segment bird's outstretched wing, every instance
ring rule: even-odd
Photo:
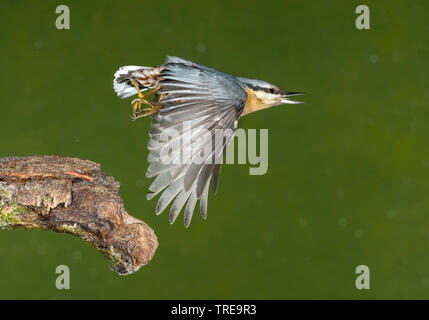
[[[186,227],[189,226],[197,200],[200,199],[200,211],[203,217],[207,217],[207,205],[209,186],[211,181],[213,191],[216,191],[224,150],[231,141],[246,99],[246,93],[233,77],[210,68],[175,57],[168,57],[160,76],[160,89],[157,97],[161,103],[161,108],[157,114],[153,115],[148,146],[149,151],[147,177],[156,177],[149,188],[147,198],[151,199],[162,192],[156,207],[156,213],[160,214],[174,199],[170,212],[170,222],[173,223],[186,203],[184,218]]]

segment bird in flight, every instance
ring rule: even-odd
[[[149,188],[147,199],[149,200],[162,193],[156,205],[156,214],[161,214],[172,201],[169,217],[170,223],[174,222],[185,205],[184,216],[184,224],[188,228],[198,199],[202,217],[206,219],[209,186],[216,194],[224,151],[233,138],[233,134],[238,125],[238,119],[247,114],[282,104],[295,104],[300,102],[289,100],[290,96],[303,94],[299,92],[285,92],[276,86],[265,81],[233,76],[199,64],[176,57],[169,56],[164,64],[157,67],[135,66],[122,66],[114,75],[114,90],[121,99],[137,95],[132,104],[134,120],[148,115],[152,118],[148,146],[149,153],[148,158],[149,164],[146,174],[147,178],[155,178]],[[169,150],[167,154],[171,161],[165,161],[165,150]],[[200,161],[188,161],[198,155]],[[151,103],[146,99],[152,95],[155,95]],[[218,131],[227,132],[221,136],[214,133]],[[166,138],[163,132],[173,132]]]

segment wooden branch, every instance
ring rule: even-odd
[[[123,275],[133,273],[151,260],[158,245],[157,238],[153,230],[145,223],[127,214],[119,193],[120,184],[113,177],[107,176],[101,171],[99,164],[84,160],[54,156],[35,156],[33,157],[13,157],[0,159],[0,228],[7,229],[19,228],[48,230],[72,234],[88,242],[94,246],[110,260],[110,268],[119,274]]]

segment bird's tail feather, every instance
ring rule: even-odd
[[[136,82],[138,86],[141,91],[154,88],[157,86],[159,80],[160,68],[149,67],[139,66],[124,66],[119,68],[114,75],[113,87],[118,96],[123,99],[137,94],[137,89],[132,83],[132,79]]]

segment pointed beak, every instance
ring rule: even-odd
[[[285,104],[302,104],[303,102],[289,100],[288,97],[300,95],[302,95],[305,93],[303,92],[286,92],[282,97],[281,102]]]

